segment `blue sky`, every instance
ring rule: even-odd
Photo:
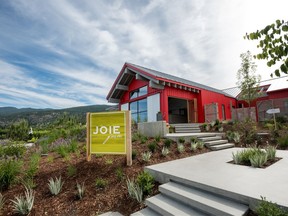
[[[278,19],[288,20],[288,0],[219,0],[215,1],[205,0],[179,0],[175,1],[161,0],[121,0],[117,1],[83,0],[51,0],[47,1],[37,0],[0,0],[0,107],[6,106],[44,108],[62,108],[98,104],[106,104],[106,95],[124,63],[129,62],[178,76],[221,89],[235,86],[236,80],[236,73],[240,66],[240,54],[249,50],[257,54],[256,42],[242,39],[246,32],[251,32],[262,28]],[[273,69],[267,68],[263,61],[257,61],[258,73],[266,80]]]

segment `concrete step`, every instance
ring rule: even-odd
[[[147,207],[139,211],[132,214],[130,215],[133,216],[161,216],[160,214],[152,210],[151,208]]]
[[[99,215],[100,216],[124,216],[120,213],[118,212],[114,212],[110,211]]]
[[[184,128],[182,129],[175,129],[175,133],[199,133],[202,132],[198,129],[190,129]]]
[[[213,141],[220,140],[223,138],[220,136],[213,136],[209,137],[203,137],[197,138],[204,142]]]
[[[220,139],[222,140],[218,140],[212,141],[204,142],[206,147],[208,147],[208,148],[212,146],[225,144],[228,143],[228,140],[224,140]]]
[[[224,149],[231,148],[235,147],[235,144],[231,143],[227,143],[225,144],[215,145],[208,147],[212,150],[215,151]]]
[[[176,215],[187,216],[192,216],[190,215],[197,216],[207,216],[208,214],[203,213],[188,206],[168,197],[161,194],[156,195],[150,198],[146,199],[146,205],[150,208],[157,212],[158,214],[168,216]]]
[[[188,186],[181,184],[173,182],[169,182],[160,186],[159,189],[162,194],[172,198],[195,209],[199,209],[201,212],[205,212],[209,215],[234,216],[240,216],[244,215],[249,210],[248,206],[244,205],[232,200],[212,193]]]

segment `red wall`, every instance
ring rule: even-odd
[[[223,120],[222,109],[222,104],[224,104],[225,108],[226,120],[228,120],[232,118],[231,114],[231,110],[230,103],[232,103],[232,106],[236,107],[236,99],[226,96],[222,94],[206,90],[201,90],[201,107],[199,107],[199,122],[204,122],[205,120],[204,109],[204,105],[213,103],[217,103],[218,105],[218,107],[219,119]],[[200,111],[201,109],[201,113]]]
[[[197,99],[198,115],[198,122],[202,123],[205,121],[204,110],[204,105],[209,104],[214,102],[218,103],[219,119],[223,119],[222,112],[222,104],[226,105],[225,106],[226,119],[231,119],[231,114],[230,101],[236,108],[236,99],[228,97],[219,93],[213,92],[206,90],[200,90],[200,93],[196,93],[172,87],[167,86],[162,90],[153,89],[149,87],[149,83],[147,81],[137,80],[134,78],[128,88],[129,88],[127,92],[125,92],[119,103],[119,109],[122,104],[127,103],[132,101],[141,99],[147,97],[147,95],[130,100],[130,92],[134,90],[142,87],[146,85],[148,86],[148,96],[156,93],[160,93],[160,109],[163,115],[163,119],[167,122],[169,117],[168,110],[168,97],[172,97],[184,99],[188,100]]]

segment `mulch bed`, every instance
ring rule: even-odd
[[[136,201],[130,198],[126,187],[126,178],[130,179],[135,178],[142,171],[145,166],[205,153],[211,151],[205,148],[192,153],[189,145],[185,143],[185,152],[179,154],[177,150],[177,146],[174,142],[170,148],[170,154],[166,157],[161,156],[161,150],[163,146],[163,139],[158,143],[156,151],[153,155],[149,163],[143,163],[141,153],[148,150],[147,143],[154,141],[150,138],[144,145],[139,142],[133,142],[133,150],[137,151],[137,156],[130,168],[126,166],[126,156],[105,155],[101,156],[93,154],[91,162],[86,161],[85,149],[81,154],[71,154],[69,160],[60,157],[55,153],[49,153],[49,155],[41,158],[39,169],[37,174],[34,180],[36,184],[34,205],[30,215],[54,215],[92,215],[96,215],[110,211],[118,211],[124,215],[128,215],[143,208],[145,204],[140,204]],[[15,196],[24,195],[24,187],[21,183],[12,185],[7,191],[2,192],[6,199],[3,211],[3,215],[14,215],[11,199],[15,199]],[[61,177],[64,182],[62,190],[57,196],[52,196],[49,191],[47,183],[50,178]],[[76,199],[76,186],[77,182],[81,184],[84,182],[86,190],[84,198],[81,200]],[[95,180],[98,178],[104,179],[108,184],[104,189],[100,189],[95,186]],[[75,175],[69,177],[67,169],[70,166],[76,167],[77,171]],[[121,180],[117,178],[116,169],[122,169],[125,176],[125,179]],[[158,185],[156,182],[153,194],[158,193]],[[29,154],[27,154],[23,160],[29,160]]]

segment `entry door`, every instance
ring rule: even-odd
[[[197,104],[197,100],[196,98],[192,100],[188,100],[187,102],[188,112],[188,122],[191,123],[197,123],[198,121],[198,113]]]

